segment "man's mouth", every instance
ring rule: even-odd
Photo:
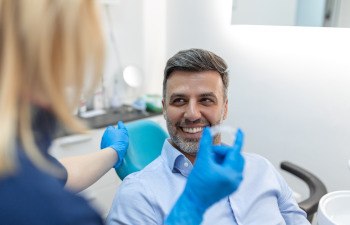
[[[192,134],[199,133],[203,131],[203,127],[182,127],[183,132]]]

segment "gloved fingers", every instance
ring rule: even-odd
[[[116,128],[124,134],[124,135],[128,136],[128,132],[123,122],[122,121],[118,121],[118,128]]]
[[[243,133],[239,128],[236,134],[236,142],[235,140],[234,146],[222,145],[213,145],[212,147],[213,153],[224,157],[226,156],[228,152],[233,150],[234,149],[238,149],[238,151],[241,151],[243,140]]]
[[[221,156],[226,156],[226,154],[230,151],[232,151],[232,146],[220,145],[216,145],[212,146],[213,153]]]
[[[125,125],[124,124],[122,121],[118,121],[118,129],[126,129]]]
[[[100,149],[102,149],[106,147],[107,147],[106,144],[108,138],[105,136],[109,136],[107,135],[112,131],[110,130],[116,129],[112,126],[108,126],[105,130],[102,137],[100,144]]]
[[[115,129],[115,127],[110,125],[110,126],[107,127],[104,133],[105,133],[109,130],[111,130]]]
[[[224,163],[225,165],[234,169],[238,169],[241,170],[243,169],[244,161],[243,157],[241,153],[241,148],[242,150],[244,136],[242,131],[239,128],[236,134],[236,137],[234,146],[233,146],[231,151],[228,152],[224,161]]]
[[[244,158],[240,152],[236,152],[231,154],[234,155],[234,160],[232,156],[230,156],[231,158],[230,163],[226,165],[228,167],[232,169],[237,172],[238,170],[238,172],[242,172],[244,168],[245,161]]]
[[[233,148],[238,151],[241,152],[241,151],[243,144],[244,139],[244,135],[241,129],[238,128],[237,133],[236,131],[236,135],[235,142]]]
[[[214,159],[217,164],[221,164],[223,163],[228,152],[233,150],[232,147],[232,146],[219,145],[216,145],[212,146],[212,151]]]
[[[110,135],[115,133],[117,129],[116,126],[113,126],[111,125],[107,127],[103,135],[107,137],[110,136]]]
[[[207,127],[205,127],[203,131],[202,136],[200,140],[199,146],[199,150],[197,156],[197,158],[208,158],[210,153],[209,152],[212,145],[212,139],[209,128]]]
[[[244,158],[240,152],[236,150],[232,149],[227,155],[222,164],[223,164],[223,168],[228,168],[236,172],[242,172],[244,167],[245,162]]]

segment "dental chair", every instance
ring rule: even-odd
[[[116,171],[121,180],[131,173],[138,171],[142,169],[161,154],[163,144],[168,135],[159,124],[149,120],[141,120],[128,123],[126,125],[129,135],[129,146],[121,167]],[[282,169],[294,175],[302,180],[307,184],[310,191],[309,198],[297,204],[307,213],[307,219],[311,222],[315,213],[317,212],[318,204],[321,197],[327,193],[326,187],[316,176],[302,168],[290,162],[285,161],[280,164]]]
[[[139,120],[134,122],[126,123],[125,125],[128,131],[129,137],[129,146],[126,154],[123,160],[122,164],[116,171],[120,179],[122,180],[131,173],[138,171],[142,169],[152,161],[160,155],[164,141],[168,136],[168,135],[160,125],[150,120]]]
[[[310,223],[312,222],[314,215],[317,211],[319,202],[322,197],[326,194],[327,194],[327,190],[325,186],[322,181],[313,174],[302,168],[290,162],[286,161],[285,161],[280,164],[281,169],[282,169],[294,175],[299,178],[306,183],[309,189],[309,197],[306,199],[298,203],[299,207],[305,211],[307,215],[307,219],[308,219]]]

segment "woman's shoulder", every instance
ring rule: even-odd
[[[102,224],[102,220],[95,210],[89,206],[88,202],[83,198],[64,188],[64,185],[61,180],[35,167],[29,160],[22,158],[18,167],[13,174],[0,178],[0,222],[9,225],[14,224],[18,225],[25,224]]]

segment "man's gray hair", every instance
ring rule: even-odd
[[[222,78],[224,98],[227,99],[227,91],[229,82],[227,65],[225,61],[220,57],[213,53],[209,51],[201,49],[189,49],[187,50],[180,51],[168,60],[164,71],[163,90],[163,98],[165,98],[167,81],[171,75],[175,71],[186,71],[193,72],[214,71],[218,72]]]

